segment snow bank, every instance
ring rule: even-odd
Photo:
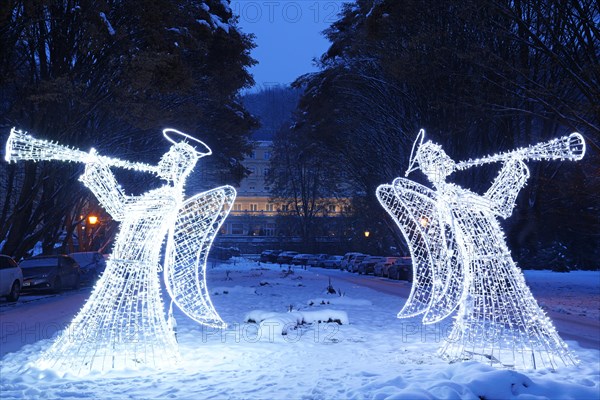
[[[317,305],[335,305],[358,306],[372,306],[373,303],[369,300],[363,299],[355,299],[344,296],[339,297],[323,298],[317,298],[311,299],[306,303],[310,306]]]
[[[334,310],[304,311],[293,311],[285,313],[280,313],[261,310],[254,310],[245,315],[244,322],[249,323],[255,323],[259,324],[261,328],[275,329],[283,335],[287,335],[291,329],[297,329],[300,325],[320,323],[336,323],[340,325],[345,325],[349,324],[349,319],[346,311]]]
[[[565,383],[559,384],[553,381],[545,380],[534,380],[522,373],[509,370],[498,370],[492,367],[475,362],[465,362],[431,370],[419,370],[408,379],[401,376],[397,376],[390,379],[379,379],[352,392],[350,398],[364,398],[367,393],[371,398],[416,399],[546,399],[598,399],[598,387],[591,382],[587,385],[581,385]]]

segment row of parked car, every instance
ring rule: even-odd
[[[305,254],[293,251],[271,250],[264,250],[259,257],[260,262],[294,265],[302,265],[316,267],[338,269],[360,274],[380,276],[392,279],[412,281],[412,265],[410,257],[384,256],[373,256],[361,253],[353,252],[347,253],[343,256],[339,255],[317,254]]]
[[[21,292],[32,291],[41,291],[60,292],[67,288],[78,288],[82,285],[93,284],[98,277],[104,270],[106,264],[103,255],[97,252],[81,252],[68,255],[37,256],[22,260],[18,263],[8,256],[0,254],[0,297],[4,297],[11,302],[17,301]]]

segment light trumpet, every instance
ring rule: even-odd
[[[470,167],[488,163],[507,161],[512,159],[549,160],[572,160],[574,161],[581,160],[585,154],[586,147],[585,142],[581,134],[575,132],[570,135],[558,138],[531,146],[514,150],[509,152],[492,155],[476,159],[470,159],[466,161],[458,162],[455,167],[459,170],[463,170]]]
[[[12,128],[6,146],[5,160],[8,162],[24,160],[36,161],[53,160],[72,162],[79,162],[86,163],[89,159],[89,153],[53,142],[44,140],[37,139],[30,135],[22,131]],[[137,163],[104,156],[96,156],[109,166],[158,174],[158,167],[143,163]]]

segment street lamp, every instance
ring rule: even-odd
[[[99,222],[99,218],[96,215],[90,214],[87,219],[87,225],[89,225],[89,229],[87,231],[88,238],[87,241],[87,249],[85,250],[89,250],[93,247],[94,237],[94,229]]]
[[[367,239],[370,235],[370,232],[368,230],[364,232],[365,239],[366,237]]]

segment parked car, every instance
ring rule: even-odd
[[[11,302],[16,302],[19,298],[23,282],[23,277],[21,268],[18,265],[12,258],[6,255],[0,255],[0,297],[6,297],[7,300]]]
[[[349,263],[347,269],[351,272],[356,272],[358,271],[358,267],[363,260],[367,257],[369,257],[370,256],[365,254],[361,254],[353,257]]]
[[[226,261],[232,258],[232,257],[236,257],[240,256],[240,252],[239,248],[235,247],[228,247],[212,246],[209,253],[208,258],[212,260]]]
[[[374,273],[374,267],[376,263],[383,262],[385,261],[386,257],[378,256],[370,256],[364,258],[356,268],[358,273],[367,275]]]
[[[355,257],[359,255],[363,255],[362,253],[354,252],[349,252],[344,255],[341,264],[340,269],[343,270],[349,270],[349,264],[351,264]]]
[[[59,292],[68,287],[73,288],[78,288],[80,284],[80,266],[73,258],[66,255],[53,255],[51,256],[37,256],[24,260],[19,263],[23,273],[23,291],[28,290],[49,290],[55,292]]]
[[[390,266],[400,257],[385,257],[385,260],[378,262],[374,265],[374,275],[384,277],[388,277],[388,273]]]
[[[80,277],[80,282],[84,284],[93,284],[96,280],[104,271],[106,266],[106,262],[104,256],[98,252],[79,252],[68,255],[71,257],[79,264],[81,276]]]
[[[307,265],[308,261],[312,256],[311,254],[296,254],[292,259],[290,263],[294,265]]]
[[[273,263],[277,262],[278,255],[283,251],[281,250],[264,250],[261,254],[259,260],[261,262],[266,262]]]
[[[328,258],[320,262],[319,266],[323,268],[334,269],[339,269],[341,268],[341,264],[344,257],[340,255],[333,255]]]
[[[323,261],[329,258],[329,256],[330,255],[321,253],[322,254],[315,254],[312,259],[309,260],[309,265],[310,265],[314,267],[320,267]]]
[[[412,261],[410,257],[399,257],[388,269],[388,277],[391,279],[401,280],[412,281]]]
[[[291,262],[293,258],[294,257],[300,253],[293,251],[284,251],[279,254],[276,262],[280,264],[291,264]]]

